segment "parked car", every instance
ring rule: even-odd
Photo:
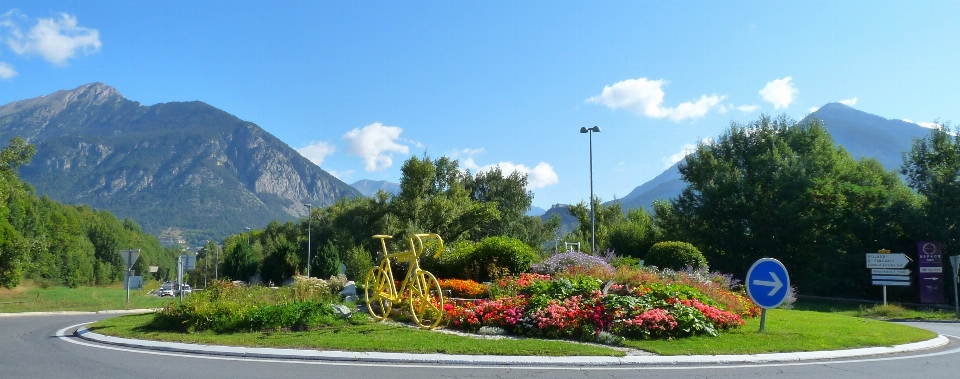
[[[192,293],[192,289],[190,285],[186,284],[183,284],[181,288],[181,292],[186,295],[190,294]]]
[[[170,282],[164,282],[154,295],[160,297],[171,297],[175,296],[174,284]]]

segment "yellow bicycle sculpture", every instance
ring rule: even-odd
[[[424,252],[423,238],[435,238],[439,242],[434,258],[438,257],[444,248],[442,238],[436,234],[416,234],[409,238],[410,250],[393,254],[388,253],[385,240],[393,238],[388,235],[376,235],[372,237],[380,239],[384,255],[378,266],[368,270],[365,281],[365,299],[368,311],[375,320],[380,321],[388,317],[394,303],[399,303],[406,298],[413,321],[425,329],[431,329],[437,326],[443,317],[443,297],[439,283],[433,274],[419,268],[419,258]],[[391,257],[402,263],[407,262],[409,266],[398,291],[396,286],[390,261]]]

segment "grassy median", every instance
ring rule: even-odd
[[[126,304],[126,291],[122,284],[117,284],[110,286],[86,287],[73,288],[52,286],[44,288],[31,283],[26,283],[14,289],[0,288],[0,313],[11,313],[53,311],[95,311],[129,309],[158,308],[170,302],[172,298],[159,298],[147,294],[148,290],[130,290],[130,303]],[[153,288],[159,287],[159,283],[153,283]]]
[[[130,338],[217,345],[328,350],[461,354],[498,355],[538,355],[542,356],[587,355],[617,356],[624,355],[622,351],[602,346],[553,340],[503,338],[505,339],[486,339],[421,330],[405,326],[386,323],[367,323],[303,332],[267,332],[216,334],[211,332],[195,333],[179,333],[160,331],[149,327],[152,315],[137,315],[111,318],[92,325],[90,329],[101,334]],[[932,332],[893,323],[843,315],[807,311],[773,310],[768,312],[764,333],[759,333],[759,318],[747,320],[747,324],[740,329],[722,333],[719,337],[697,337],[668,340],[626,340],[624,347],[649,351],[660,355],[747,354],[847,349],[865,347],[888,346],[926,340],[937,336]]]

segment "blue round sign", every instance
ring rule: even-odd
[[[754,263],[749,270],[746,277],[746,287],[748,295],[756,304],[762,308],[767,309],[775,308],[781,304],[786,298],[790,286],[789,277],[786,269],[781,262],[772,258],[762,258]]]

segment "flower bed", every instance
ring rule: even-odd
[[[484,285],[472,280],[450,279],[439,279],[438,281],[441,289],[450,291],[453,297],[468,299],[478,299],[484,297],[487,292],[487,286]]]
[[[632,278],[628,284],[612,284],[605,295],[601,290],[602,282],[594,276],[561,274],[560,275],[524,274],[514,278],[502,279],[490,287],[490,294],[498,294],[493,299],[445,305],[447,327],[474,332],[485,326],[500,327],[512,334],[552,338],[563,338],[587,340],[609,340],[610,335],[640,339],[684,337],[698,335],[716,336],[721,331],[739,327],[744,324],[742,317],[752,317],[759,314],[759,309],[741,294],[722,287],[729,284],[681,277],[673,273],[651,272],[617,275],[622,278]]]

